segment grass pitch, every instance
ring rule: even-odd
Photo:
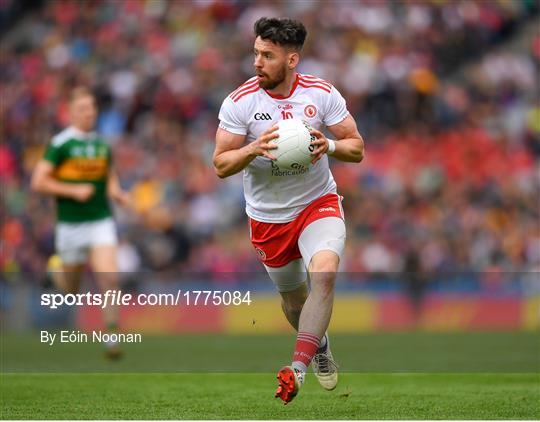
[[[324,391],[311,375],[298,396],[285,407],[279,399],[272,398],[276,385],[274,374],[11,374],[2,376],[2,419],[9,419],[419,419],[538,419],[540,415],[539,404],[540,396],[538,375],[516,374],[342,374],[339,387],[331,392]]]
[[[273,397],[277,384],[274,373],[289,360],[294,341],[294,336],[193,336],[145,337],[142,344],[126,346],[126,358],[118,363],[103,361],[100,345],[72,344],[60,347],[40,345],[38,333],[28,335],[2,335],[0,393],[2,419],[540,419],[539,333],[483,333],[467,334],[391,333],[350,336],[332,336],[332,348],[343,370],[338,388],[331,392],[324,391],[311,373],[299,395],[287,406]]]

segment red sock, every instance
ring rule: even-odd
[[[320,341],[319,337],[315,335],[309,333],[303,332],[298,332],[297,339],[293,356],[293,362],[301,362],[307,368],[309,365],[318,348]]]

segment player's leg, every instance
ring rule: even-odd
[[[315,306],[320,306],[322,311],[319,315],[310,315],[309,311],[313,309],[309,305],[307,311],[303,316],[306,321],[313,321],[313,318],[321,318],[319,321],[327,328],[329,324],[333,307],[335,279],[336,274],[332,268],[336,268],[336,273],[339,262],[339,257],[332,252],[326,251],[321,251],[314,255],[311,262],[310,271],[313,286],[319,286],[324,290],[319,296],[325,296],[324,302]],[[321,338],[317,349],[312,361],[312,367],[317,378],[322,387],[328,390],[332,390],[337,386],[338,378],[338,366],[333,357],[330,347],[330,340],[326,331]],[[314,298],[317,291],[315,287]]]
[[[298,331],[300,317],[304,303],[308,295],[308,289],[307,282],[304,275],[296,280],[303,280],[294,290],[280,291],[282,309],[287,319],[293,328]],[[297,394],[304,381],[305,371],[300,371],[291,366],[284,366],[278,373],[279,384],[275,396],[281,398],[286,404],[292,400]],[[303,262],[301,264],[303,268]]]
[[[295,330],[298,331],[300,316],[305,302],[308,296],[308,289],[307,282],[304,282],[301,286],[294,290],[289,292],[280,292],[281,296],[281,303],[282,309],[288,321]]]
[[[96,246],[91,249],[90,258],[91,267],[94,274],[100,291],[104,294],[108,290],[118,290],[118,278],[116,256],[116,245],[104,245],[102,246]],[[110,305],[103,308],[103,317],[106,327],[109,332],[114,332],[118,331],[119,315],[120,308],[115,305]],[[123,354],[117,344],[113,342],[106,344],[106,356],[111,359],[119,359]]]
[[[319,342],[319,346],[313,360],[312,364],[315,374],[322,386],[326,389],[330,390],[334,389],[337,384],[337,366],[334,361],[330,349],[329,338],[326,333]],[[307,282],[303,282],[300,286],[293,290],[289,291],[280,291],[282,309],[287,319],[293,328],[298,331],[300,315],[305,302],[309,293]],[[291,383],[294,379],[293,374],[289,371],[289,379]],[[275,271],[273,279],[277,286],[279,286],[277,279]],[[284,278],[290,282],[291,278]],[[285,375],[280,373],[282,379]],[[290,283],[281,284],[288,286]]]
[[[69,258],[73,251],[68,251],[68,253],[64,252],[65,253],[60,252],[50,257],[47,266],[47,277],[52,283],[58,291],[64,294],[73,294],[78,292],[81,278],[84,268],[84,264],[79,262],[81,260],[70,260]]]
[[[265,265],[268,273],[280,294],[282,299],[281,303],[284,314],[291,325],[297,330],[302,307],[306,299],[308,290],[307,283],[307,274],[302,258],[291,260],[288,264],[278,267],[272,267]],[[304,381],[304,373],[296,371],[290,366],[285,366],[279,371],[277,376],[279,383],[275,396],[281,398],[285,404],[289,403],[297,394]]]
[[[117,242],[116,231],[112,219],[106,219],[92,224],[92,246],[90,250],[90,257],[89,262],[96,279],[99,289],[103,295],[108,290],[119,290],[119,282],[117,258]],[[106,306],[103,310],[103,318],[108,331],[114,332],[118,330],[119,316],[120,310],[118,306]],[[107,356],[111,358],[117,358],[122,355],[116,344],[107,344]]]
[[[323,337],[329,324],[332,311],[334,295],[334,288],[337,270],[339,263],[339,256],[333,251],[327,250],[323,250],[318,252],[313,256],[309,265],[309,271],[311,283],[311,290],[305,303],[300,317],[299,326],[299,330],[310,333],[320,339]]]
[[[99,289],[103,294],[108,290],[118,290],[117,245],[103,245],[93,247],[90,252],[90,264],[95,276]],[[117,306],[108,306],[103,309],[104,322],[109,330],[117,330],[118,322],[119,310]]]
[[[327,217],[313,222],[306,227],[300,236],[298,244],[304,260],[309,263],[308,269],[311,283],[311,289],[300,316],[298,335],[293,364],[295,368],[305,371],[312,360],[317,377],[322,386],[327,389],[334,389],[337,383],[337,366],[334,361],[329,346],[328,337],[326,333],[331,317],[334,297],[334,286],[341,256],[343,252],[346,234],[343,220],[338,217]]]
[[[293,360],[292,367],[300,371],[305,372],[316,354],[327,329],[329,324],[332,311],[334,295],[334,286],[339,257],[335,252],[323,250],[316,253],[311,260],[310,266],[311,290],[303,307],[300,317],[298,329],[298,333]]]
[[[269,275],[282,297],[282,308],[288,320],[295,329],[297,329],[302,306],[305,300],[307,291],[307,275],[305,266],[298,248],[298,222],[294,222],[282,224],[263,223],[250,220],[250,230],[252,242],[266,268]],[[298,372],[290,366],[285,366],[278,373],[279,384],[275,396],[280,398],[287,404],[296,396],[303,382],[305,372]]]
[[[78,292],[81,278],[84,268],[84,264],[77,264],[71,265],[62,263],[60,270],[54,271],[51,273],[51,277],[55,286],[58,290],[64,294],[74,294]]]
[[[307,275],[305,269],[303,259],[298,259],[292,261],[286,265],[278,268],[266,267],[269,274],[280,294],[282,299],[281,304],[285,315],[292,326],[298,331],[299,323],[302,310],[308,296]],[[279,384],[276,396],[281,398],[285,403],[289,402],[295,397],[303,383],[307,365],[303,367],[298,367],[298,362],[295,362],[294,366],[285,366],[278,373]],[[313,343],[311,339],[305,339],[301,334],[297,339],[297,345],[305,343],[310,347]],[[324,347],[328,347],[327,336],[322,337],[325,342]],[[330,389],[334,388],[337,382],[337,377],[335,381]]]
[[[47,266],[47,270],[53,283],[58,290],[65,294],[78,292],[81,278],[88,255],[87,245],[85,242],[84,229],[84,225],[80,224],[72,224],[60,223],[56,225],[55,240],[56,254],[49,258]]]
[[[281,267],[275,268],[264,265],[269,275],[281,296],[281,307],[288,321],[295,330],[298,330],[298,324],[302,308],[308,295],[307,277],[307,273],[302,259],[296,259]]]

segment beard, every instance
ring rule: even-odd
[[[260,88],[267,90],[271,90],[275,88],[285,80],[286,74],[286,66],[283,66],[277,73],[277,75],[273,78],[268,77],[270,76],[264,75],[267,77],[266,80],[263,80],[259,81],[259,84]]]

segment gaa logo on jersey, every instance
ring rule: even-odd
[[[316,116],[317,112],[317,110],[315,106],[313,105],[307,105],[304,110],[304,114],[309,118],[312,118]]]
[[[254,119],[257,120],[272,120],[272,118],[270,114],[268,113],[259,113],[259,112],[254,114]]]

